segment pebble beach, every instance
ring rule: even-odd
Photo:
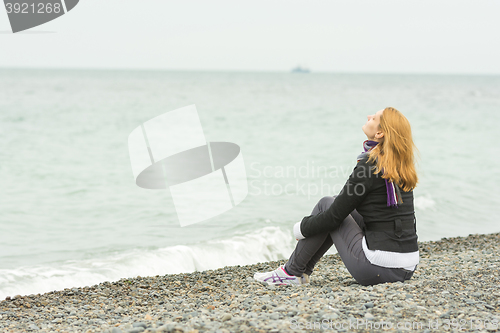
[[[486,235],[476,234],[466,237],[444,238],[438,241],[420,242],[420,263],[411,279],[403,283],[389,283],[372,286],[361,286],[351,277],[337,254],[325,256],[318,264],[309,284],[301,286],[266,286],[252,279],[253,274],[274,269],[285,262],[285,260],[230,267],[191,273],[149,277],[137,277],[80,288],[75,288],[34,295],[13,295],[0,302],[0,332],[106,332],[110,333],[169,332],[305,332],[444,332],[500,332],[500,233]]]

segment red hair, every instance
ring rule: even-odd
[[[386,107],[380,118],[379,128],[384,134],[383,138],[379,144],[370,151],[369,161],[376,161],[376,167],[374,173],[376,174],[383,170],[382,178],[390,180],[401,188],[406,192],[414,189],[418,183],[418,179],[415,166],[415,162],[414,151],[416,147],[413,141],[410,124],[406,117],[399,111],[391,107]]]

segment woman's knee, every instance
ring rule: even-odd
[[[334,200],[334,197],[330,196],[325,196],[319,200],[313,209],[311,215],[316,215],[325,211],[330,207]]]
[[[337,196],[337,195],[333,196],[325,196],[321,198],[318,202],[318,205],[329,207],[333,202]]]

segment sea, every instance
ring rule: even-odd
[[[399,110],[410,120],[414,140],[418,149],[417,164],[419,182],[414,194],[419,242],[450,237],[499,232],[500,226],[496,212],[500,201],[500,151],[496,144],[500,127],[500,76],[397,74],[181,71],[151,70],[21,69],[2,68],[0,77],[0,297],[35,294],[140,276],[153,276],[215,269],[231,265],[243,265],[287,258],[295,247],[292,226],[310,213],[319,198],[337,194],[351,173],[366,138],[361,128],[368,116],[389,105]],[[195,105],[206,140],[210,142],[231,142],[239,145],[249,189],[243,201],[219,215],[192,225],[181,227],[170,189],[146,189],[136,185],[129,154],[128,137],[133,130],[150,119],[189,105]],[[328,253],[336,253],[334,246]]]

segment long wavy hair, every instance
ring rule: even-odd
[[[402,113],[391,107],[386,107],[380,118],[379,128],[384,134],[383,140],[370,151],[369,161],[375,161],[376,166],[374,171],[375,175],[383,170],[382,178],[390,180],[401,188],[406,192],[414,189],[418,183],[418,179],[415,166],[415,158],[414,154],[416,147],[413,141],[410,123]]]

